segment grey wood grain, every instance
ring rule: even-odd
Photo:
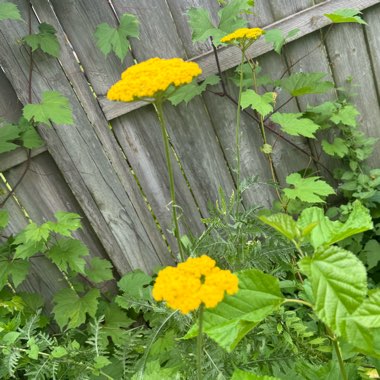
[[[225,163],[222,151],[215,135],[211,121],[207,113],[202,99],[198,98],[188,104],[174,108],[167,104],[165,108],[165,113],[168,123],[169,134],[190,184],[193,193],[203,215],[207,215],[207,202],[214,203],[218,196],[218,189],[220,185],[228,195],[233,190],[233,183],[230,171]],[[156,55],[163,57],[171,57],[175,56],[186,57],[184,46],[178,35],[176,27],[166,1],[157,1],[153,3],[147,0],[140,0],[126,1],[119,0],[112,2],[119,16],[126,12],[136,14],[141,21],[141,35],[139,41],[131,41],[133,54],[140,61]]]
[[[172,229],[171,209],[167,206],[170,201],[170,193],[168,185],[166,164],[160,129],[156,116],[152,108],[145,108],[137,113],[133,113],[112,121],[112,130],[116,138],[115,145],[119,144],[135,173],[147,199],[170,244],[175,248],[176,242],[173,235],[168,231]],[[116,26],[117,22],[108,4],[101,0],[97,1],[79,0],[81,1],[69,2],[53,1],[54,8],[81,62],[94,90],[98,94],[106,93],[109,87],[120,78],[121,72],[125,70],[125,66],[119,63],[115,65],[111,54],[106,60],[100,50],[96,47],[93,33],[100,22],[106,22]],[[196,205],[178,165],[174,161],[175,181],[179,196],[177,201],[183,209],[183,216],[180,221],[181,232],[197,234],[202,231],[203,226],[200,222],[200,215]],[[91,41],[92,57],[87,56],[86,51]],[[129,53],[127,60],[127,65],[131,63],[131,56]]]
[[[354,102],[361,114],[357,119],[361,129],[367,136],[380,137],[380,132],[378,126],[380,118],[380,108],[374,73],[372,70],[370,57],[367,48],[365,37],[363,30],[363,26],[356,24],[342,24],[335,25],[327,37],[326,44],[331,63],[334,78],[338,86],[347,88],[350,92],[356,94],[351,100]],[[379,165],[380,161],[380,153],[379,149],[375,149],[372,157],[368,160],[371,165]],[[348,84],[351,77],[352,78],[353,87]]]
[[[274,28],[278,28],[282,30],[286,33],[296,28],[300,28],[300,33],[292,38],[290,41],[298,39],[331,24],[330,20],[322,15],[329,13],[341,8],[354,8],[360,10],[368,8],[376,4],[380,3],[380,0],[329,0],[316,5],[278,21],[270,25],[266,24],[267,29]],[[101,96],[100,102],[108,120],[112,119],[144,105],[144,103],[124,104],[111,103]],[[223,71],[234,67],[239,64],[239,50],[235,47],[226,47],[220,49],[219,53],[221,65]],[[203,73],[200,78],[204,78],[212,74],[217,73],[217,68],[212,51],[209,51],[191,59],[195,61],[202,67]],[[262,37],[251,49],[248,49],[247,56],[250,58],[256,58],[274,49],[272,45],[266,43]]]
[[[35,67],[33,83],[34,100],[39,99],[41,92],[50,89],[58,90],[68,97],[73,108],[74,126],[68,126],[62,125],[49,128],[41,126],[39,130],[57,164],[89,219],[92,225],[118,270],[123,273],[132,267],[140,267],[148,270],[160,262],[154,248],[117,176],[112,167],[93,128],[59,64],[55,59],[48,58],[39,53],[34,55]],[[5,21],[5,28],[1,29],[0,39],[1,63],[17,94],[21,101],[26,102],[27,98],[26,90],[28,61],[28,55],[25,48],[20,48],[17,43],[27,32],[26,23]],[[27,10],[24,2],[18,1],[17,5],[26,19]],[[33,17],[33,31],[36,27],[38,21]]]

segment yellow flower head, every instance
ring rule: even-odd
[[[265,31],[259,28],[240,28],[242,29],[238,29],[231,33],[223,37],[220,41],[224,43],[236,43],[245,45],[246,44],[250,44],[252,43],[265,33]]]
[[[155,57],[130,67],[122,73],[121,80],[114,84],[109,90],[106,97],[111,100],[130,102],[140,99],[153,99],[158,95],[167,90],[169,86],[173,85],[176,87],[189,83],[196,77],[202,73],[201,68],[195,62],[184,62],[181,58],[163,59]]]
[[[215,266],[215,261],[206,255],[196,258],[190,258],[185,262],[181,263],[176,267],[167,267],[159,272],[153,288],[153,298],[157,301],[165,301],[170,308],[174,309],[178,309],[185,314],[197,309],[202,303],[208,308],[214,307],[223,300],[225,293],[232,295],[238,291],[238,278],[228,270],[223,270]]]

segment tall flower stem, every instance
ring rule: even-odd
[[[164,144],[167,165],[170,187],[171,200],[172,212],[172,219],[174,226],[174,231],[177,242],[178,243],[179,255],[182,262],[185,260],[182,246],[181,241],[177,215],[176,210],[175,190],[174,183],[174,177],[172,165],[171,161],[170,152],[169,141],[164,117],[162,104],[162,100],[156,100],[154,104],[155,105],[161,128],[162,136]]]
[[[203,341],[203,320],[204,306],[202,303],[199,309],[198,325],[197,348],[196,354],[197,364],[197,380],[202,380],[202,361]]]
[[[243,85],[243,67],[245,56],[245,49],[242,49],[242,57],[240,65],[239,93],[238,98],[237,110],[236,123],[235,133],[236,155],[237,166],[236,169],[236,188],[237,186],[236,195],[236,214],[238,213],[240,201],[240,173],[241,169],[240,138],[240,130],[241,108],[241,101]]]

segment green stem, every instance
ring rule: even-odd
[[[313,308],[313,305],[305,301],[298,299],[285,299],[282,303],[282,304],[289,303],[297,303],[308,306],[308,307]]]
[[[197,340],[197,353],[196,351],[197,357],[196,356],[197,361],[197,380],[202,380],[202,361],[203,341],[203,318],[204,306],[202,303],[199,309],[198,325],[199,324]]]
[[[246,50],[242,49],[242,57],[240,65],[240,70],[239,91],[237,108],[236,125],[235,131],[236,149],[236,158],[237,164],[236,173],[236,184],[237,188],[236,193],[236,214],[238,213],[240,201],[240,176],[241,166],[240,159],[241,161],[240,152],[240,129],[241,107],[241,101],[243,85],[243,67],[245,56],[245,51]]]
[[[345,368],[343,359],[340,347],[339,348],[339,343],[334,333],[326,326],[327,331],[331,338],[336,355],[337,356],[340,369],[341,377],[342,375],[342,380],[348,380],[348,378],[347,373]]]
[[[162,100],[156,100],[155,105],[158,116],[160,123],[163,141],[164,143],[166,159],[169,178],[170,186],[170,190],[172,206],[172,217],[175,231],[174,231],[176,239],[178,244],[179,254],[181,261],[185,260],[181,242],[177,216],[176,209],[175,191],[174,182],[174,177],[173,170],[171,162],[169,142],[168,136],[165,123],[163,112],[162,104]]]

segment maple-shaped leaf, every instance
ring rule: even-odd
[[[115,28],[106,23],[99,24],[96,29],[95,34],[97,47],[101,50],[103,54],[107,56],[112,50],[116,55],[122,62],[129,51],[130,45],[128,38],[131,37],[139,37],[139,23],[137,17],[132,14],[125,13],[120,19],[120,25]]]
[[[200,8],[191,8],[187,11],[187,15],[190,27],[192,30],[192,42],[203,42],[207,40],[210,36],[214,36],[217,30],[210,19],[210,14],[206,9]]]
[[[38,27],[40,33],[32,34],[28,35],[23,38],[23,41],[29,46],[30,46],[33,52],[39,48],[44,52],[54,57],[58,58],[60,51],[60,46],[58,40],[56,36],[56,31],[52,25],[45,23],[41,23]]]
[[[246,27],[248,22],[241,16],[245,13],[249,13],[252,7],[252,2],[245,0],[232,0],[224,7],[218,12],[219,20],[218,28],[227,34],[232,32],[240,28]]]
[[[20,146],[14,143],[14,140],[18,139],[20,135],[20,131],[16,125],[10,124],[5,124],[4,126],[0,127],[0,153],[8,152],[16,149]]]
[[[307,118],[303,118],[303,113],[278,113],[278,112],[271,116],[271,120],[281,126],[282,130],[291,135],[298,136],[302,136],[310,138],[315,138],[314,133],[319,129],[319,125],[314,123],[313,121]]]
[[[297,28],[290,31],[290,32],[285,35],[283,31],[279,29],[273,29],[266,31],[265,35],[265,39],[267,42],[271,42],[273,45],[274,51],[278,54],[280,54],[283,46],[288,39],[290,39],[296,35],[300,30]]]
[[[322,140],[321,144],[324,151],[324,152],[328,154],[328,155],[341,157],[341,158],[347,155],[349,151],[346,143],[344,139],[339,138],[335,138],[331,144],[326,140]]]
[[[323,15],[330,19],[333,23],[356,23],[368,25],[367,24],[359,15],[363,13],[356,9],[347,8],[349,9],[339,9],[332,13]]]
[[[20,235],[16,238],[15,243],[19,243],[26,242],[24,243],[33,242],[47,241],[49,237],[50,233],[50,229],[47,223],[43,224],[40,226],[33,222],[28,224],[28,225]]]
[[[275,93],[271,92],[268,92],[262,95],[257,94],[254,90],[248,89],[242,93],[241,101],[241,105],[242,109],[244,109],[250,106],[254,110],[264,117],[273,111],[273,104],[275,101]]]
[[[315,203],[326,203],[321,197],[322,195],[324,197],[335,193],[334,189],[324,181],[319,179],[321,177],[312,177],[304,178],[298,173],[294,173],[286,177],[286,181],[289,185],[293,185],[293,188],[286,188],[283,190],[285,195],[290,199],[298,199],[304,202]]]
[[[86,268],[85,270],[86,276],[88,279],[94,283],[99,283],[105,281],[107,281],[113,279],[113,275],[112,270],[113,267],[111,262],[107,260],[98,258],[99,257],[96,257],[91,260],[90,264],[90,268]]]
[[[330,119],[335,125],[341,124],[353,127],[355,127],[357,122],[356,121],[356,117],[360,114],[358,110],[351,104],[347,104],[338,109],[338,110]]]
[[[198,84],[196,80],[188,84],[182,86],[175,90],[175,92],[167,99],[175,106],[183,102],[188,103],[192,99],[197,96],[202,94],[206,89],[207,85],[216,85],[221,81],[218,75],[213,75],[206,78],[203,82]]]
[[[57,221],[55,222],[49,221],[47,223],[52,231],[67,237],[71,237],[72,232],[77,230],[77,229],[81,228],[81,223],[80,221],[81,217],[79,214],[59,211],[54,214]]]
[[[68,267],[73,271],[79,273],[84,274],[86,262],[83,258],[83,256],[87,256],[89,253],[88,248],[80,241],[75,239],[65,238],[57,241],[58,242],[54,245],[47,251],[46,256],[63,271],[67,271]]]
[[[4,2],[0,3],[0,21],[5,20],[22,20],[18,7],[14,4],[9,2]]]
[[[98,289],[92,289],[87,293],[81,297],[73,290],[69,288],[65,288],[55,294],[53,299],[55,304],[53,311],[57,323],[62,330],[65,325],[70,329],[78,327],[86,321],[86,314],[94,318],[97,310],[100,293]]]
[[[30,149],[34,149],[40,147],[44,144],[44,141],[43,141],[38,133],[32,123],[23,117],[21,117],[18,123],[17,127],[19,128],[20,134],[20,140],[22,141],[22,145],[26,148]]]
[[[5,228],[7,225],[9,221],[9,214],[8,210],[3,210],[5,209],[1,210],[0,211],[0,229]]]
[[[37,104],[28,104],[24,106],[23,111],[23,115],[28,121],[32,120],[37,123],[43,123],[50,126],[50,121],[57,124],[73,124],[72,111],[69,101],[67,98],[58,92],[54,91],[47,91],[42,94],[42,99],[41,103]]]
[[[289,77],[275,81],[276,85],[284,89],[289,92],[293,96],[300,96],[309,94],[313,94],[324,93],[333,88],[334,84],[329,81],[323,81],[323,79],[326,75],[326,73],[317,72],[313,72],[309,73],[300,72],[290,75]]]
[[[6,284],[10,281],[12,281],[13,285],[16,287],[22,283],[25,279],[29,271],[29,262],[21,260],[7,261],[2,260],[0,267],[0,290],[3,289]]]
[[[30,241],[26,243],[26,242],[17,246],[15,252],[14,258],[17,259],[22,259],[24,260],[29,258],[33,256],[37,253],[42,251],[47,248],[45,248],[45,242],[46,241],[43,240],[39,241]]]

